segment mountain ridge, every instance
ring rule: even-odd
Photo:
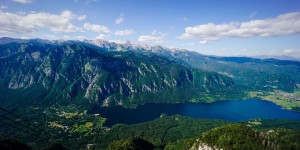
[[[169,102],[174,103],[191,101],[196,102],[207,102],[230,98],[240,94],[236,88],[234,83],[230,78],[213,72],[205,71],[181,65],[171,60],[152,54],[141,54],[128,51],[123,52],[115,51],[105,51],[98,47],[84,43],[69,41],[61,43],[45,43],[37,41],[29,41],[22,43],[15,43],[1,44],[0,48],[2,52],[0,62],[2,92],[1,93],[2,102],[11,106],[18,101],[15,97],[22,98],[21,104],[53,104],[58,103],[62,104],[79,103],[86,105],[92,104],[102,106],[121,105],[127,107],[134,107],[139,104],[143,104],[147,102]],[[35,93],[39,93],[33,101],[30,95]]]
[[[300,97],[298,93],[300,86],[300,62],[295,61],[271,59],[262,59],[246,57],[228,57],[210,56],[191,51],[179,49],[170,49],[165,47],[144,45],[128,42],[122,44],[114,42],[110,42],[102,40],[86,40],[82,41],[62,40],[48,40],[34,39],[20,40],[9,38],[1,38],[0,41],[4,39],[7,44],[1,44],[0,58],[4,60],[16,54],[27,54],[20,59],[36,62],[39,61],[39,57],[47,54],[49,58],[55,60],[59,58],[57,63],[48,59],[48,63],[52,62],[55,67],[63,67],[62,63],[67,66],[71,66],[73,60],[75,55],[81,58],[80,55],[86,57],[86,54],[80,52],[85,52],[86,48],[92,49],[91,53],[98,55],[97,53],[105,54],[113,60],[120,60],[125,61],[133,56],[138,60],[135,64],[136,72],[141,75],[148,71],[151,75],[144,82],[148,82],[148,85],[143,87],[142,89],[154,88],[154,85],[149,85],[155,83],[169,84],[172,82],[164,83],[159,80],[157,82],[149,83],[156,76],[155,72],[151,68],[152,63],[156,64],[156,61],[149,61],[141,66],[139,62],[145,61],[155,56],[170,62],[170,63],[182,66],[186,68],[200,70],[206,73],[216,75],[211,80],[215,80],[219,85],[224,83],[218,81],[215,77],[228,78],[228,83],[234,83],[236,89],[230,88],[230,90],[243,91],[238,94],[236,92],[222,93],[227,96],[220,98],[219,94],[208,96],[199,101],[189,97],[189,102],[209,102],[222,99],[236,99],[257,98],[266,99],[276,103],[287,109],[292,109],[298,111],[300,108],[300,103],[296,100]],[[62,92],[75,91],[83,88],[82,78],[77,78],[78,83],[72,83],[70,89],[61,90]],[[105,85],[105,91],[116,91],[116,87],[120,88],[119,82],[115,87],[108,90],[109,85]],[[86,63],[84,58],[81,62],[77,62],[81,68],[89,67],[90,66],[82,63]],[[73,45],[73,48],[80,47],[84,50],[72,50],[72,48],[67,48],[66,45]],[[111,68],[109,74],[103,75],[106,79],[111,80],[105,77],[115,74]],[[94,60],[96,66],[104,63],[98,60]],[[58,50],[62,48],[67,53],[62,53]],[[142,86],[137,79],[135,85]],[[187,91],[186,95],[195,95],[191,92]],[[77,69],[79,74],[83,72],[82,69]],[[15,84],[11,84],[10,87],[19,87]],[[91,94],[84,94],[81,91],[81,95],[89,96]],[[120,99],[120,95],[112,99]],[[51,55],[49,49],[54,49]],[[173,93],[179,93],[185,95],[181,91]],[[64,98],[69,97],[68,94],[65,94]],[[59,90],[51,92],[56,94]],[[162,72],[169,69],[161,69]],[[207,78],[201,77],[203,81]],[[33,50],[38,50],[34,53],[32,53]],[[69,71],[67,70],[61,70],[62,72]],[[190,82],[188,79],[183,82]],[[144,68],[144,73],[140,72]],[[93,82],[90,78],[88,82]],[[209,91],[213,91],[211,86]],[[79,97],[77,101],[82,101]],[[60,61],[61,58],[66,61]],[[160,68],[164,65],[158,65]],[[58,96],[52,96],[51,99]],[[150,96],[143,95],[146,97],[152,97]],[[91,87],[88,89],[96,89]],[[186,102],[179,100],[178,102]],[[153,100],[148,101],[153,103]],[[204,87],[202,90],[206,91]],[[77,54],[79,52],[82,54]]]
[[[34,39],[21,39],[6,37],[1,37],[0,40],[0,44],[6,44],[15,42],[16,43],[21,43],[33,41],[37,41],[45,43],[59,44],[66,43],[81,43],[92,44],[99,47],[104,48],[118,47],[113,49],[119,51],[123,50],[119,48],[124,47],[125,47],[127,52],[129,48],[130,49],[134,51],[140,50],[142,49],[154,52],[159,50],[163,51],[167,51],[175,53],[176,52],[187,52],[196,53],[200,55],[208,57],[223,58],[247,58],[251,59],[270,60],[271,60],[294,61],[299,62],[299,58],[292,57],[284,55],[277,56],[267,55],[247,56],[222,56],[210,55],[202,54],[198,52],[192,51],[186,49],[174,48],[170,48],[159,45],[150,46],[150,45],[133,42],[128,40],[126,41],[116,41],[96,40],[86,40],[88,39],[80,40],[66,40],[62,39],[54,40],[48,40],[36,38]]]

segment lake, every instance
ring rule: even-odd
[[[147,104],[140,106],[135,109],[128,109],[121,107],[99,108],[92,110],[91,113],[98,113],[107,119],[105,126],[111,126],[115,124],[132,124],[144,122],[153,120],[159,117],[164,113],[168,115],[180,114],[181,115],[196,118],[217,119],[221,119],[236,122],[255,118],[274,119],[295,119],[300,120],[300,113],[286,110],[282,109],[282,107],[275,104],[271,102],[257,99],[251,99],[247,100],[229,100],[211,103],[193,103],[171,104]]]

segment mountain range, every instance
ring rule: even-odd
[[[6,39],[0,46],[1,94],[2,104],[8,107],[12,106],[19,107],[17,104],[22,105],[33,105],[70,104],[81,104],[85,106],[104,106],[119,105],[127,107],[132,107],[149,102],[162,103],[173,103],[193,101],[194,102],[206,102],[231,98],[237,96],[242,96],[233,80],[230,78],[214,72],[193,68],[186,65],[182,65],[173,60],[162,57],[154,53],[137,53],[131,50],[123,51],[118,51],[118,48],[94,45],[87,42],[69,41],[59,42],[61,41],[31,40],[21,40],[13,39],[11,43]]]
[[[19,140],[28,144],[28,146],[16,141],[0,137],[0,146],[18,146],[29,149],[31,147],[45,149],[59,148],[82,149],[139,149],[143,146],[152,149],[254,149],[299,149],[299,121],[293,120],[273,120],[255,119],[239,122],[238,124],[222,120],[196,119],[177,115],[169,116],[162,114],[155,120],[132,125],[116,124],[111,127],[105,127],[106,118],[99,114],[95,114],[89,111],[95,108],[109,107],[118,106],[132,108],[148,103],[168,103],[203,102],[208,103],[223,100],[258,98],[271,101],[291,110],[300,111],[300,62],[296,61],[272,59],[263,59],[244,57],[224,57],[210,56],[191,51],[178,49],[172,49],[161,46],[154,46],[142,45],[130,42],[120,43],[97,40],[74,41],[54,40],[0,38],[0,107],[3,114],[4,121],[1,120],[1,135]],[[41,148],[48,144],[48,148]]]
[[[294,93],[300,86],[300,62],[295,61],[271,59],[262,59],[243,57],[225,57],[209,56],[186,50],[165,48],[161,46],[150,46],[127,42],[123,44],[99,40],[70,41],[58,40],[53,41],[37,39],[26,40],[9,38],[0,38],[0,64],[1,104],[8,107],[14,107],[30,105],[73,104],[80,104],[84,106],[111,106],[120,105],[126,107],[133,107],[150,102],[159,103],[204,102],[210,102],[228,99],[240,99],[249,98],[249,92],[271,92],[279,90],[285,93]]]
[[[107,51],[133,51],[137,53],[155,53],[156,55],[164,57],[170,60],[176,61],[178,63],[183,65],[187,65],[198,69],[216,72],[222,74],[231,78],[239,84],[245,85],[247,87],[255,90],[259,89],[266,90],[275,90],[277,89],[285,91],[292,91],[297,88],[297,86],[300,82],[300,78],[298,75],[300,72],[300,62],[296,61],[286,60],[281,60],[272,58],[262,59],[246,57],[223,57],[204,55],[196,52],[180,49],[173,48],[173,49],[168,48],[160,46],[153,46],[141,45],[128,42],[124,44],[118,44],[113,42],[101,41],[102,40],[94,41],[90,41],[86,40],[85,42],[93,44],[98,46],[102,48]]]

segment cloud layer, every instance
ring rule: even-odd
[[[77,20],[80,21],[82,21],[86,19],[88,17],[85,15],[82,15],[78,16]]]
[[[84,23],[83,28],[84,26],[84,29],[96,32],[99,32],[110,33],[110,31],[108,27],[100,25],[88,23]]]
[[[124,13],[121,13],[119,17],[115,20],[115,24],[122,24],[125,20],[124,16],[123,18]]]
[[[33,0],[12,0],[12,1],[24,4],[29,3],[33,2],[31,1]]]
[[[116,30],[115,35],[123,36],[128,35],[134,34],[134,33],[133,29],[126,29],[122,30]]]
[[[228,37],[267,37],[278,36],[291,35],[300,33],[300,12],[294,12],[292,13],[288,13],[280,15],[275,18],[271,18],[263,20],[253,20],[246,22],[233,22],[221,24],[214,24],[212,23],[204,24],[192,27],[186,27],[184,33],[177,38],[186,39],[197,38],[201,40],[217,40],[221,38]]]
[[[161,43],[165,42],[164,41],[164,39],[167,34],[165,33],[158,33],[154,30],[151,35],[145,35],[139,36],[138,40],[141,42],[151,42],[156,44]]]
[[[99,34],[96,38],[97,39],[103,40],[109,37],[110,35],[103,34]]]
[[[274,50],[270,51],[267,55],[274,56],[290,56],[296,58],[300,58],[300,49],[285,49],[283,50]]]
[[[54,32],[65,32],[67,33],[72,32],[76,32],[81,30],[82,29],[78,27],[71,23],[71,21],[75,16],[72,12],[68,11],[64,11],[60,14],[58,15],[52,14],[45,12],[41,12],[37,13],[35,12],[26,14],[17,14],[6,12],[4,12],[0,11],[0,34],[24,34],[31,33],[41,28],[45,28],[49,29]]]
[[[2,5],[0,6],[0,10],[3,9],[7,9],[9,7]]]

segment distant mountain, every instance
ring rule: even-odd
[[[106,51],[132,51],[136,53],[143,53],[141,54],[153,53],[166,58],[180,64],[203,70],[211,71],[216,72],[222,74],[231,78],[238,84],[243,86],[249,90],[262,90],[267,91],[280,90],[288,92],[292,92],[300,86],[300,62],[287,60],[271,59],[264,59],[245,57],[221,57],[204,55],[196,52],[180,49],[172,49],[160,46],[152,46],[144,45],[128,42],[121,44],[99,40],[86,40],[85,43],[93,44],[101,48]]]
[[[0,44],[16,43],[21,43],[28,42],[32,41],[30,42],[39,42],[46,43],[57,42],[55,41],[46,40],[35,38],[37,39],[18,39],[7,37],[3,37],[1,38],[0,39]]]
[[[124,47],[128,51],[118,51],[118,48],[112,46],[112,44],[99,47],[86,42],[72,41],[53,41],[31,40],[25,40],[21,42],[12,42],[0,45],[0,93],[1,105],[18,107],[19,105],[26,106],[61,104],[81,104],[84,106],[106,106],[119,105],[127,107],[134,107],[138,105],[150,102],[161,103],[196,102],[208,102],[225,99],[241,98],[244,94],[231,78],[213,72],[192,68],[188,66],[179,64],[175,61],[159,56],[155,53],[137,53],[130,51],[131,47]]]
[[[0,38],[0,44],[5,44],[15,42],[16,43],[20,43],[24,41],[25,40],[20,39],[16,39],[7,37],[4,37]]]
[[[272,59],[284,60],[299,61],[300,63],[300,58],[293,57],[289,56],[282,55],[278,56],[274,56],[270,55],[272,56],[266,55],[260,55],[258,56],[253,56],[253,58],[266,59],[270,59],[274,58]]]

